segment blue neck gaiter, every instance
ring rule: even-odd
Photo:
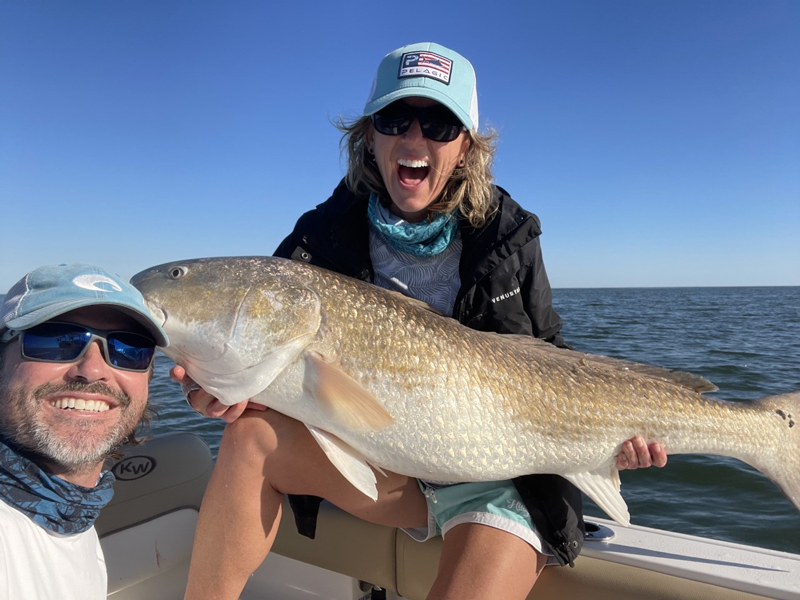
[[[416,256],[427,257],[438,255],[446,249],[454,238],[458,228],[458,221],[454,213],[436,213],[431,220],[426,220],[419,223],[409,223],[404,221],[400,223],[390,223],[385,216],[385,212],[379,204],[378,194],[372,193],[369,200],[368,209],[368,217],[373,226],[382,233],[389,244],[396,249]]]
[[[84,532],[91,528],[100,511],[112,499],[114,476],[108,471],[103,472],[97,485],[92,489],[68,482],[43,470],[30,460],[13,449],[4,437],[0,437],[0,500],[23,513],[39,525],[53,532],[68,535]]]

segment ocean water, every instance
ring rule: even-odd
[[[745,287],[735,288],[554,289],[554,304],[564,321],[563,337],[577,349],[686,371],[705,377],[720,389],[708,396],[734,401],[748,401],[764,396],[800,390],[800,287]],[[689,455],[670,456],[667,468],[622,472],[622,494],[628,504],[633,523],[658,528],[797,553],[800,553],[800,514],[774,484],[753,469],[734,459]],[[588,500],[585,513],[601,515],[600,511]],[[785,456],[800,470],[800,456]]]
[[[800,287],[554,289],[554,304],[565,323],[563,334],[567,342],[579,350],[688,371],[707,378],[720,388],[709,396],[732,401],[746,401],[769,395],[800,390]],[[670,457],[666,468],[622,472],[622,492],[635,524],[796,553],[800,553],[800,513],[770,481],[748,466],[733,459],[688,455]],[[225,423],[200,416],[189,409],[177,385],[167,377],[172,361],[159,353],[150,395],[159,415],[151,427],[155,435],[178,431],[191,431],[201,436],[216,454]],[[586,515],[605,516],[587,498]],[[785,456],[800,468],[800,456]]]

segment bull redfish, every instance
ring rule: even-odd
[[[139,273],[132,280],[171,339],[165,354],[184,367],[190,377],[228,406],[250,399],[304,422],[335,466],[362,492],[377,499],[375,467],[423,479],[450,482],[502,480],[533,473],[557,473],[574,484],[620,525],[630,523],[615,462],[622,443],[637,434],[663,444],[668,454],[711,454],[738,458],[768,476],[800,509],[800,392],[744,403],[720,401],[701,396],[715,387],[700,377],[558,348],[530,337],[477,332],[435,312],[422,303],[360,281],[299,262],[269,257],[189,259],[161,265]]]

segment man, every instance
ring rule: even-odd
[[[104,461],[125,441],[136,443],[136,429],[146,415],[148,387],[156,347],[169,343],[161,327],[153,320],[139,292],[128,283],[94,266],[79,264],[40,267],[31,272],[10,289],[0,310],[0,599],[45,598],[105,599],[108,580],[103,555],[93,524],[101,508],[112,498],[113,474],[102,470]]]

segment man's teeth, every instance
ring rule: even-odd
[[[109,406],[105,401],[86,400],[78,398],[61,398],[50,403],[52,406],[59,409],[73,409],[94,412],[103,412],[109,410]]]
[[[419,160],[399,159],[398,162],[399,165],[409,167],[416,168],[427,167],[429,162],[423,160]]]

